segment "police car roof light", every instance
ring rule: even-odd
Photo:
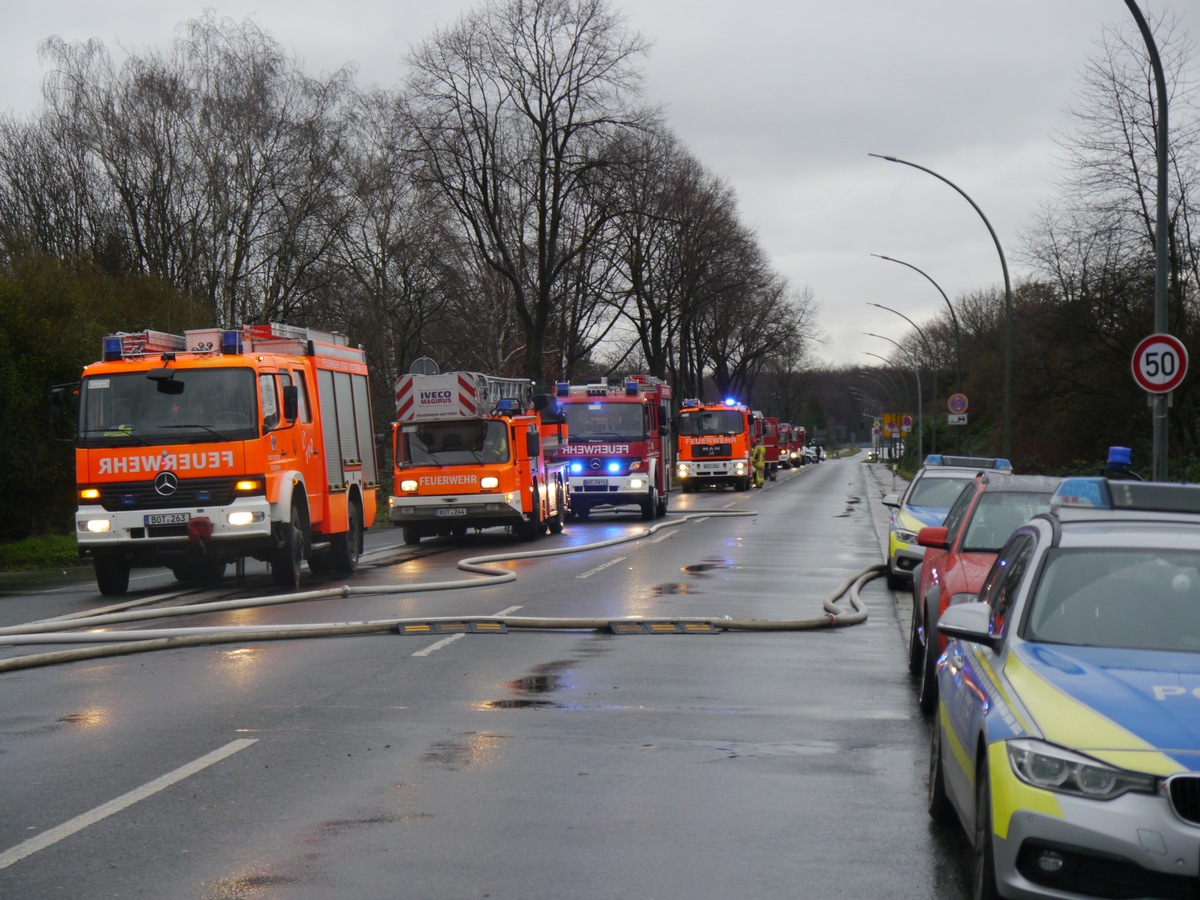
[[[958,456],[939,454],[930,454],[925,457],[924,466],[945,466],[979,468],[983,469],[1012,470],[1012,465],[1009,459],[1001,458]]]
[[[1074,508],[1200,514],[1200,486],[1157,482],[1113,481],[1100,477],[1071,477],[1063,480],[1051,501],[1051,509]]]

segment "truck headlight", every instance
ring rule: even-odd
[[[642,489],[646,486],[644,481],[639,478],[630,479],[629,484],[630,488],[635,490]]]
[[[686,463],[680,463],[678,465],[677,472],[680,477],[685,477],[689,476],[690,472],[690,466]]]
[[[746,471],[746,462],[739,462],[735,464],[735,471],[740,474]]]
[[[238,510],[227,514],[226,518],[228,525],[236,527],[243,527],[252,524],[257,521],[262,521],[265,515],[261,512]]]
[[[90,533],[97,534],[110,532],[111,522],[107,519],[92,519],[86,521],[83,525],[84,529]]]
[[[480,487],[484,490],[494,490],[498,488],[499,480],[496,476],[487,476],[480,479]]]
[[[401,480],[400,488],[402,492],[411,493],[415,493],[418,489],[418,482],[414,479]]]

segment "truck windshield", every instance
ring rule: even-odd
[[[679,419],[679,434],[685,436],[732,435],[744,433],[745,429],[744,412],[732,409],[722,409],[720,410],[693,410],[681,412]]]
[[[402,466],[426,466],[431,465],[450,466],[508,462],[510,458],[507,423],[496,420],[462,419],[450,421],[427,422],[404,426],[397,450],[397,463]]]
[[[594,441],[607,441],[617,439],[628,441],[644,441],[646,437],[646,425],[642,404],[591,400],[587,402],[562,403],[561,408],[567,420],[569,441],[575,443]]]
[[[256,384],[252,370],[244,368],[175,369],[169,390],[160,389],[162,382],[148,378],[146,372],[97,375],[85,377],[81,384],[78,439],[80,444],[95,446],[137,445],[225,440],[244,440],[257,435]]]

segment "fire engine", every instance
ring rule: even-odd
[[[365,530],[375,518],[378,482],[365,355],[342,335],[277,323],[230,329],[198,329],[176,335],[163,332],[117,333],[104,338],[102,359],[85,367],[78,389],[78,422],[75,436],[78,497],[76,536],[81,554],[93,560],[98,588],[105,595],[126,593],[132,567],[166,566],[183,582],[216,581],[231,560],[241,568],[246,556],[269,562],[276,584],[298,587],[303,558],[314,572],[356,570]],[[55,394],[61,406],[67,392],[60,387]]]
[[[510,526],[525,539],[563,531],[567,505],[565,463],[554,459],[556,451],[566,439],[567,429],[550,396],[534,396],[532,381],[469,372],[450,372],[430,374],[407,373],[396,380],[396,422],[393,427],[395,470],[394,494],[389,501],[389,521],[403,528],[405,544],[418,544],[423,536],[461,536],[471,527]]]
[[[764,445],[767,477],[771,480],[776,480],[781,461],[780,423],[777,417],[764,416],[762,420],[762,438]]]
[[[571,515],[586,519],[594,508],[605,505],[638,504],[644,520],[651,520],[667,513],[672,471],[670,429],[671,387],[664,381],[650,375],[635,375],[613,386],[605,379],[585,385],[556,384],[557,401],[568,423],[569,442],[558,449],[557,458],[568,463]]]
[[[749,408],[730,399],[720,404],[703,404],[700,400],[691,399],[683,401],[678,419],[677,438],[677,475],[685,493],[703,484],[729,484],[741,491],[749,489],[751,481],[751,452],[753,435]]]

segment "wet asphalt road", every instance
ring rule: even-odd
[[[934,827],[923,809],[929,737],[905,665],[910,598],[888,592],[881,577],[862,591],[871,615],[865,624],[836,630],[615,636],[590,630],[530,631],[448,637],[378,635],[179,649],[0,674],[0,897],[325,898],[758,898],[965,898],[966,843],[956,831]],[[762,491],[673,494],[670,519],[701,510],[757,511],[752,517],[697,519],[638,540],[578,554],[514,561],[515,583],[445,591],[344,597],[173,620],[173,625],[359,621],[410,616],[507,614],[556,617],[699,616],[792,620],[818,617],[826,594],[880,559],[881,496],[892,484],[889,473],[853,460],[833,460],[781,476]],[[559,536],[524,545],[498,532],[428,543],[413,555],[392,528],[371,534],[369,563],[350,583],[357,586],[466,579],[453,565],[463,555],[578,545],[643,531],[639,518],[596,515]],[[0,582],[0,625],[105,605],[89,583],[67,575]],[[274,593],[262,569],[251,569],[241,590],[228,579],[225,594]],[[175,590],[168,574],[146,573],[134,597]],[[0,646],[0,658],[61,649]]]

